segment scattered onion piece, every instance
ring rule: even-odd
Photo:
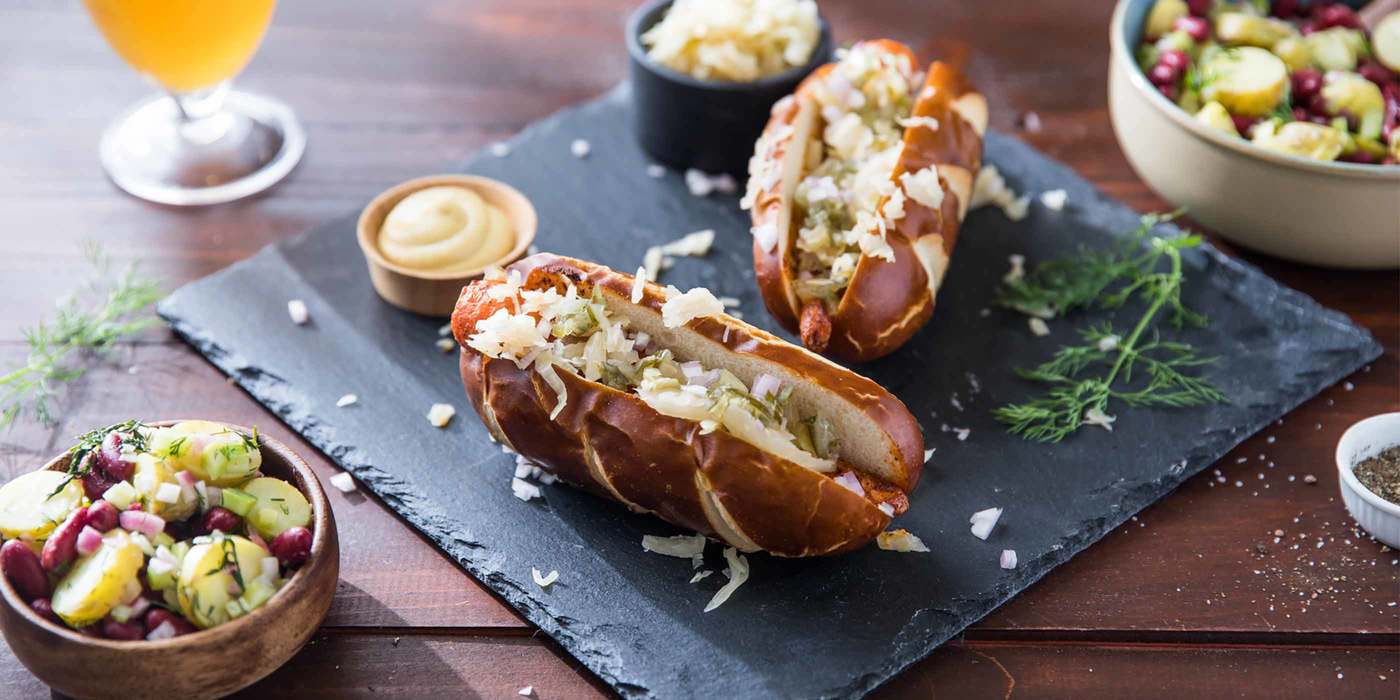
[[[531,571],[533,580],[536,585],[542,588],[547,588],[557,581],[559,577],[557,570],[552,570],[546,575],[542,575],[538,568],[532,567]]]
[[[977,512],[972,515],[970,519],[972,534],[980,539],[985,540],[987,539],[1003,512],[1003,508],[989,508]]]
[[[681,558],[691,558],[702,555],[706,544],[706,539],[703,535],[697,534],[695,535],[681,535],[670,537],[663,537],[651,535],[644,535],[642,539],[642,547],[644,551]]]

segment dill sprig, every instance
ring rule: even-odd
[[[156,283],[140,277],[137,263],[133,262],[119,274],[114,274],[111,261],[97,245],[88,247],[87,256],[95,271],[94,279],[82,291],[59,304],[56,317],[51,323],[42,322],[23,331],[28,348],[27,359],[23,364],[0,376],[0,429],[10,426],[21,413],[29,409],[43,424],[56,424],[50,405],[61,385],[82,377],[87,368],[75,363],[74,355],[86,353],[103,354],[121,339],[156,324],[158,319],[145,313],[150,306],[163,297],[164,293]],[[101,299],[98,305],[86,306],[78,301],[79,297]]]
[[[1153,324],[1164,311],[1173,327],[1204,327],[1208,319],[1185,307],[1180,297],[1184,280],[1180,251],[1200,245],[1200,236],[1163,237],[1151,235],[1151,228],[1175,215],[1144,215],[1138,229],[1117,249],[1106,252],[1083,251],[1077,256],[1046,261],[1022,279],[1007,282],[999,292],[997,304],[1045,319],[1083,308],[1119,309],[1135,298],[1147,306],[1131,331],[1123,335],[1106,322],[1081,330],[1082,344],[1059,348],[1051,359],[1030,370],[1018,369],[1020,377],[1051,386],[1045,393],[1026,402],[999,407],[994,414],[1014,434],[1043,442],[1058,442],[1079,429],[1089,417],[1111,422],[1106,411],[1112,399],[1131,407],[1180,407],[1226,402],[1224,394],[1194,372],[1216,359],[1199,355],[1190,344],[1162,339]]]

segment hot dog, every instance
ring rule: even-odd
[[[459,344],[461,377],[475,409],[494,438],[566,482],[744,550],[794,557],[834,554],[866,545],[905,509],[922,467],[922,437],[917,423],[898,399],[870,380],[724,313],[721,304],[704,288],[681,293],[588,262],[539,253],[514,264],[505,275],[475,282],[463,290],[451,321]]]
[[[794,94],[775,103],[768,125],[756,144],[744,206],[751,211],[754,237],[753,252],[758,283],[769,312],[812,350],[850,361],[866,361],[888,354],[908,340],[930,318],[981,163],[982,141],[988,118],[986,101],[949,65],[936,61],[922,74],[914,72],[915,57],[905,45],[885,39],[857,43],[839,62],[822,66],[801,83]]]

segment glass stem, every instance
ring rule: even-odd
[[[179,131],[182,137],[194,143],[211,143],[224,135],[230,126],[223,109],[223,105],[230,88],[230,81],[224,81],[211,87],[185,92],[169,94],[178,109],[180,118]]]

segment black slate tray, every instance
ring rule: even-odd
[[[1273,420],[1381,353],[1375,340],[1341,316],[1209,247],[1188,254],[1187,304],[1210,313],[1212,325],[1188,338],[1221,361],[1208,374],[1234,401],[1229,405],[1183,410],[1122,411],[1112,433],[1088,428],[1059,445],[1047,446],[1010,437],[989,415],[993,407],[1026,397],[1032,389],[1010,371],[1039,361],[1094,318],[1052,322],[1051,337],[1033,337],[1023,316],[990,308],[991,295],[1013,252],[1035,261],[1085,245],[1105,246],[1136,225],[1137,214],[1012,137],[992,133],[986,154],[1018,192],[1066,188],[1070,204],[1060,213],[1034,204],[1029,219],[1014,223],[990,208],[969,215],[932,323],[892,357],[859,368],[900,396],[921,421],[934,456],[900,525],[921,536],[933,552],[903,555],[871,548],[841,558],[796,561],[753,556],[751,578],[726,605],[708,614],[701,609],[725,578],[718,573],[692,586],[690,562],[642,552],[642,534],[674,534],[669,525],[560,485],[545,488],[545,499],[521,503],[508,488],[514,462],[486,437],[460,387],[454,358],[433,347],[441,321],[401,313],[375,297],[354,239],[353,217],[331,222],[175,292],[159,309],[173,328],[285,422],[358,478],[432,541],[621,693],[630,697],[849,697],[862,695],[938,646]],[[478,155],[464,169],[508,181],[531,197],[540,211],[539,247],[632,271],[646,246],[704,227],[718,231],[716,247],[706,259],[682,259],[662,279],[683,288],[699,284],[742,299],[746,319],[772,330],[753,284],[748,226],[733,197],[693,198],[676,172],[653,180],[629,132],[625,86],[591,103],[544,119],[513,139],[509,156]],[[1000,524],[985,543],[969,534],[969,514],[992,505],[1006,508]],[[461,413],[445,431],[432,428],[423,416],[433,402],[453,402]],[[288,322],[286,301],[304,299],[314,320],[303,328]],[[562,574],[548,591],[531,583],[531,566]],[[1021,566],[1008,573],[997,566],[1002,548],[1017,549]],[[574,138],[589,139],[593,153],[584,160],[569,155]],[[333,402],[345,392],[360,395],[358,406],[337,409]],[[713,546],[707,568],[723,567]]]

